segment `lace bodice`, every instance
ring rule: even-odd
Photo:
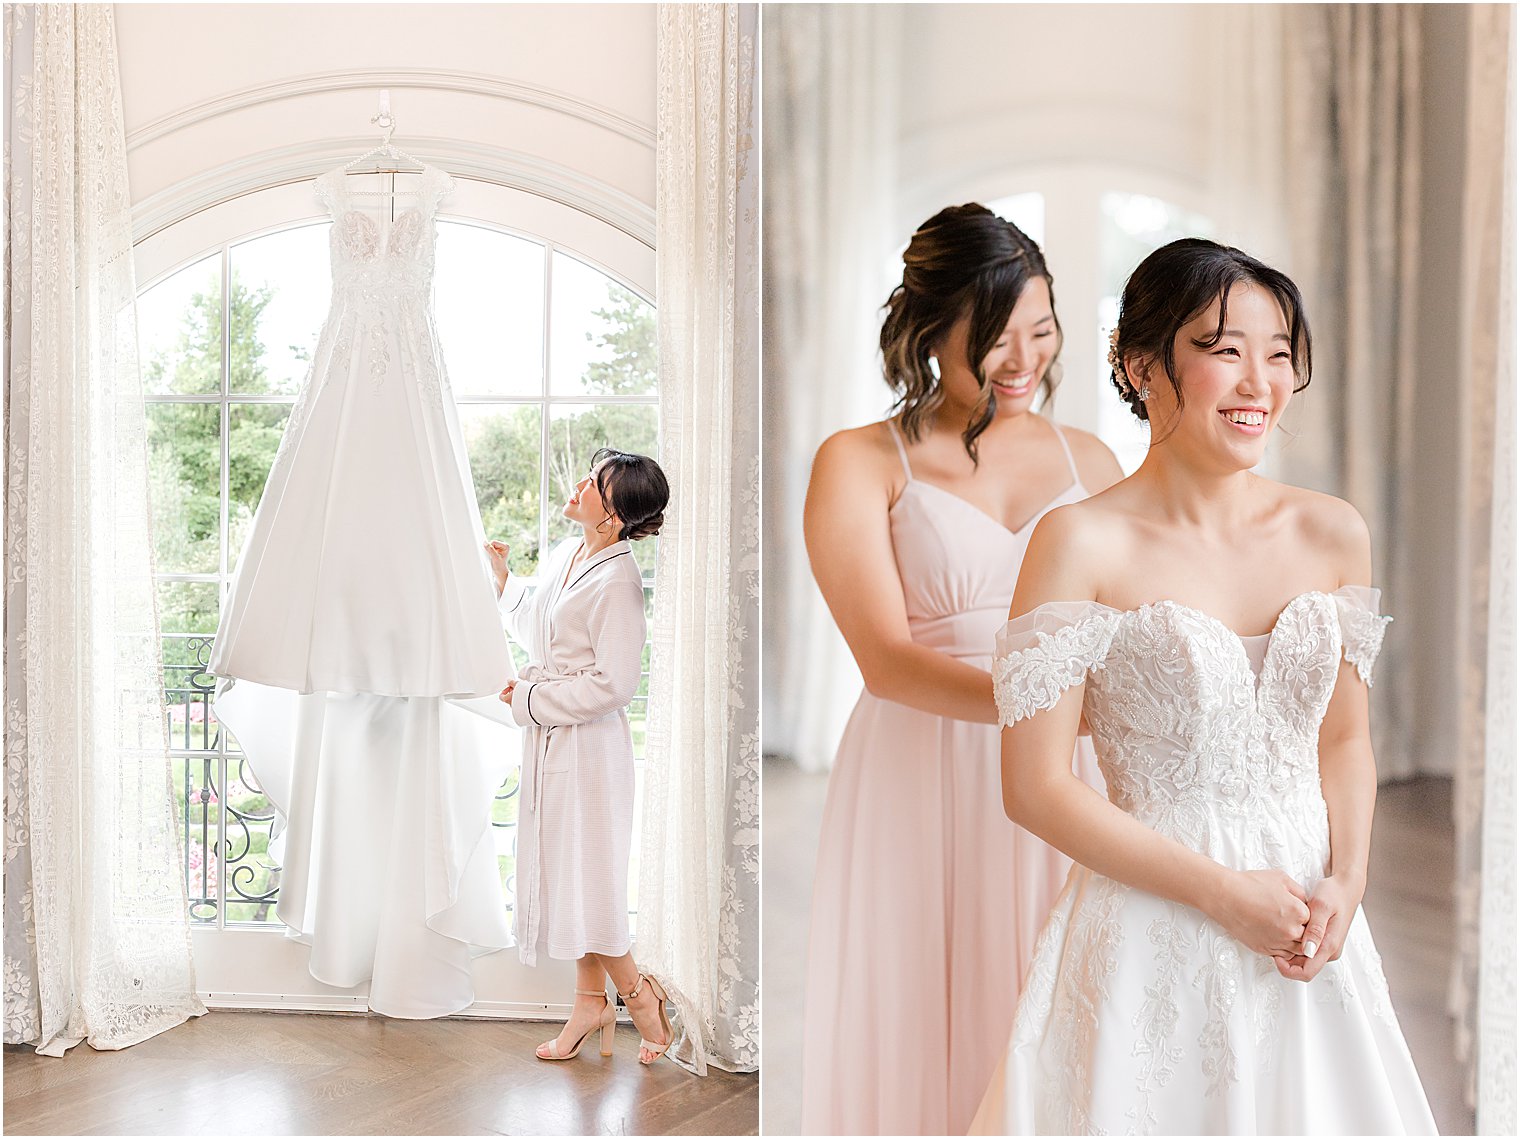
[[[1168,600],[1124,612],[1093,602],[1052,602],[1009,622],[999,635],[993,673],[1001,723],[1008,725],[1054,705],[1067,689],[1086,679],[1084,710],[1112,801],[1144,823],[1225,864],[1242,869],[1279,867],[1304,880],[1321,876],[1328,853],[1328,832],[1318,773],[1318,731],[1335,685],[1342,654],[1368,684],[1388,617],[1377,616],[1377,590],[1347,586],[1333,593],[1307,592],[1290,600],[1270,634],[1260,675],[1253,674],[1240,638],[1213,616]]]
[[[358,196],[348,188],[348,176],[343,168],[331,171],[315,180],[316,195],[333,216],[330,238],[334,289],[416,289],[425,294],[431,287],[435,250],[435,216],[439,201],[453,189],[453,180],[446,172],[425,164],[415,187],[417,193],[399,195],[395,198]],[[389,218],[394,200],[394,219]]]

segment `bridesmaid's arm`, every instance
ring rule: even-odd
[[[901,580],[897,572],[888,516],[893,500],[893,481],[881,450],[889,441],[871,436],[886,429],[876,426],[834,434],[820,448],[814,462],[804,515],[804,532],[812,569],[823,596],[860,669],[867,689],[877,697],[950,718],[990,724],[998,721],[989,672],[912,641]]]
[[[1370,735],[1369,693],[1356,668],[1343,658],[1319,735],[1320,786],[1327,810],[1331,851],[1327,877],[1315,886],[1309,903],[1311,912],[1300,954],[1277,962],[1280,973],[1292,979],[1311,981],[1325,964],[1339,957],[1347,931],[1365,892],[1376,790],[1376,770]],[[1365,522],[1355,508],[1336,499],[1318,503],[1327,515],[1328,529],[1339,547],[1341,585],[1368,585],[1371,577],[1370,537]]]
[[[1002,783],[1005,812],[1016,823],[1096,873],[1135,888],[1194,907],[1213,918],[1252,951],[1277,956],[1296,952],[1308,914],[1302,889],[1281,871],[1237,872],[1149,828],[1103,797],[1074,774],[1071,758],[1081,716],[1085,683],[1069,687],[1054,706],[1004,728],[1002,735]],[[1080,505],[1053,510],[1034,529],[1021,571],[1010,615],[1019,616],[1049,601],[1097,600],[1099,571],[1112,562],[1112,544],[1099,525],[1085,524]]]

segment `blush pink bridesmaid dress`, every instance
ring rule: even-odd
[[[1002,806],[999,727],[941,717],[863,692],[845,729],[831,776],[822,822],[811,915],[804,1020],[802,1134],[965,1134],[1004,1050],[1034,943],[1067,876],[1071,861],[1007,819]],[[887,423],[908,479],[889,519],[913,640],[990,671],[996,633],[1006,623],[1019,568],[1035,522],[1052,508],[1087,498],[1066,440],[1053,423],[1072,473],[1072,484],[1014,532],[968,501],[914,477],[897,427]],[[1085,736],[1074,759],[1076,773],[1101,790],[1104,784]]]

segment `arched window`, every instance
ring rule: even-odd
[[[310,196],[284,186],[177,224],[180,232],[156,235],[138,302],[140,353],[148,416],[158,590],[175,785],[186,842],[185,871],[192,919],[206,928],[274,924],[280,870],[268,852],[273,812],[231,735],[218,727],[209,702],[214,680],[206,671],[220,607],[329,304],[328,222],[311,220]],[[461,186],[468,212],[439,222],[434,294],[436,320],[487,534],[511,544],[514,570],[531,578],[546,547],[572,531],[558,510],[599,445],[655,454],[657,433],[654,309],[649,297],[647,248],[587,216],[496,188]],[[496,800],[498,858],[509,906],[514,898],[516,770]],[[636,757],[642,761],[646,723],[648,646],[644,679],[630,711]],[[652,600],[653,541],[634,546]],[[505,224],[513,217],[540,222],[537,232]],[[630,886],[637,886],[637,837]]]

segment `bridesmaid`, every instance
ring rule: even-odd
[[[995,633],[1004,621],[1028,534],[1045,512],[1110,486],[1122,472],[1102,442],[1031,411],[1037,393],[1052,391],[1062,336],[1043,255],[1025,233],[979,204],[941,210],[915,233],[904,255],[903,281],[890,296],[880,339],[887,382],[898,397],[889,420],[833,435],[817,453],[805,511],[806,541],[816,579],[867,685],[845,730],[830,781],[815,876],[805,1006],[802,1133],[965,1133],[1007,1038],[1025,966],[1070,861],[1006,820],[1000,806],[999,741],[989,664]],[[1083,746],[1079,771],[1101,787],[1090,750]]]
[[[648,1065],[664,1054],[674,1037],[659,983],[639,972],[630,951],[627,886],[634,794],[634,757],[626,710],[639,684],[646,633],[644,589],[629,542],[658,534],[669,497],[668,481],[654,459],[604,448],[595,454],[590,472],[579,481],[562,512],[583,530],[554,549],[541,567],[541,585],[530,593],[508,572],[506,545],[496,541],[486,545],[508,630],[529,654],[529,665],[500,695],[525,731],[517,855],[518,892],[513,931],[523,963],[533,965],[539,955],[576,961],[576,994],[570,1018],[559,1035],[536,1049],[540,1060],[564,1060],[576,1056],[587,1037],[599,1029],[602,1055],[610,1055],[615,1010],[604,989],[609,976],[642,1035],[640,1061]]]

